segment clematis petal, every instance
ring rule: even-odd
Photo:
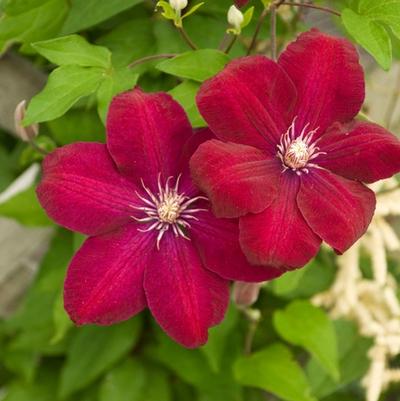
[[[76,143],[59,148],[46,157],[43,163],[43,177],[37,189],[37,195],[42,206],[51,218],[59,224],[72,230],[81,232],[88,235],[96,235],[110,231],[129,221],[131,212],[129,205],[135,197],[136,186],[131,183],[120,175],[113,161],[109,155],[105,145],[96,143]]]
[[[179,186],[184,193],[189,197],[193,197],[199,193],[199,189],[193,182],[190,172],[189,163],[190,159],[199,146],[203,143],[211,139],[215,139],[215,136],[210,129],[206,128],[196,129],[189,139],[186,142],[182,151],[181,158],[179,164],[179,170],[182,174],[180,180],[180,184]]]
[[[352,123],[343,125],[339,123],[334,124],[321,139],[318,145],[322,151],[327,153],[318,157],[315,162],[319,165],[326,168],[334,173],[350,179],[371,183],[381,179],[388,178],[400,171],[400,141],[393,135],[382,127],[373,123],[352,121]]]
[[[267,150],[272,154],[276,154],[276,145],[279,141],[280,135],[286,131],[293,117],[292,111],[296,98],[296,90],[285,72],[274,62],[262,56],[251,56],[234,60],[227,65],[224,70],[203,84],[197,96],[197,103],[200,111],[212,130],[219,139],[253,146]]]
[[[256,213],[261,212],[274,200],[277,190],[277,184],[282,171],[277,158],[272,158],[260,150],[250,146],[231,143],[226,143],[216,140],[211,140],[202,144],[192,157],[190,162],[192,177],[194,181],[208,196],[213,206],[214,213],[219,217],[237,217],[251,212]]]
[[[296,124],[300,131],[308,122],[311,129],[319,128],[317,136],[322,134],[334,121],[346,122],[353,118],[359,111],[363,102],[365,93],[363,70],[359,63],[356,49],[348,40],[326,35],[315,29],[304,33],[300,34],[296,41],[292,42],[280,56],[278,63],[288,74],[295,84],[298,92],[297,103],[295,113],[297,117]]]
[[[296,197],[299,187],[298,177],[291,173],[291,171],[281,175],[280,191],[274,202],[265,210],[258,214],[250,214],[240,218],[240,242],[247,259],[253,264],[270,265],[286,269],[298,268],[306,264],[318,251],[321,240],[310,228],[304,219],[296,203]]]
[[[190,236],[202,259],[205,267],[223,277],[230,280],[237,280],[249,282],[260,282],[269,280],[280,276],[284,271],[275,267],[250,265],[246,259],[240,247],[239,240],[239,229],[237,220],[229,219],[218,219],[209,211],[197,213],[198,220],[191,222]]]
[[[300,189],[297,198],[297,202],[303,216],[314,232],[338,252],[342,253],[355,243],[365,232],[372,218],[375,207],[375,194],[362,184],[355,181],[351,181],[324,170],[312,169],[309,174],[302,176]]]
[[[138,88],[115,97],[111,103],[107,119],[107,147],[121,172],[135,182],[142,179],[152,190],[156,190],[157,176],[161,171],[164,179],[179,174],[178,165],[183,146],[192,134],[192,129],[183,109],[171,96],[165,93],[158,93],[146,94]]]
[[[139,312],[146,306],[146,302],[143,287],[144,270],[149,262],[149,255],[153,252],[154,240],[151,235],[139,232],[136,225],[131,223],[117,231],[101,236],[88,238],[73,259],[68,270],[64,288],[64,301],[65,307],[72,320],[78,324],[92,323],[106,325],[128,319]]]
[[[148,305],[154,317],[167,334],[183,345],[190,348],[200,346],[207,341],[209,327],[214,325],[222,320],[229,301],[229,292],[228,281],[205,269],[196,250],[191,242],[181,237],[174,237],[172,233],[167,233],[164,237],[159,251],[155,252],[145,274],[145,289]]]

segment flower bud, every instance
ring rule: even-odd
[[[15,130],[17,135],[21,140],[25,142],[29,142],[33,140],[38,134],[39,128],[38,124],[34,124],[24,127],[22,124],[22,120],[24,119],[26,111],[26,100],[22,100],[16,107],[14,114]]]
[[[186,8],[187,4],[188,4],[188,0],[169,0],[169,3],[174,10],[176,11],[180,11],[185,8]]]
[[[234,283],[233,290],[233,299],[236,305],[243,307],[247,307],[250,306],[256,302],[258,298],[260,289],[263,283],[250,283],[238,281]]]
[[[244,17],[241,11],[234,5],[232,5],[229,9],[227,17],[228,21],[228,22],[235,30],[240,31],[242,23],[243,23],[244,19]]]
[[[237,7],[240,8],[246,5],[249,1],[250,0],[235,0],[234,2]]]

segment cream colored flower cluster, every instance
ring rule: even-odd
[[[390,216],[400,216],[400,190],[394,178],[374,184],[370,187],[377,193],[377,206],[376,213],[366,234],[349,250],[343,255],[337,258],[338,266],[338,272],[334,283],[328,291],[317,295],[313,299],[314,304],[327,307],[333,318],[347,318],[355,321],[358,325],[360,334],[374,339],[374,344],[369,351],[370,367],[362,382],[365,389],[367,401],[378,401],[381,394],[391,382],[400,382],[400,369],[390,369],[389,364],[391,359],[400,353],[400,304],[397,297],[398,285],[393,276],[388,272],[387,253],[400,249],[400,240],[386,218]],[[361,272],[362,262],[360,257],[361,251],[367,253],[371,260],[373,279],[367,279],[363,277]]]

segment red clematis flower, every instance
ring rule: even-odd
[[[222,320],[229,299],[227,278],[249,281],[263,281],[282,274],[278,269],[250,266],[239,246],[237,221],[229,219],[217,219],[209,210],[208,203],[190,179],[188,160],[199,143],[212,137],[208,129],[194,134],[183,109],[167,93],[147,94],[137,89],[116,97],[110,107],[107,124],[107,145],[96,143],[77,143],[60,148],[45,158],[43,169],[43,177],[37,191],[40,202],[51,218],[61,225],[89,236],[70,264],[65,284],[64,297],[65,309],[77,324],[93,323],[106,325],[127,319],[148,306],[157,321],[170,336],[185,346],[192,347],[202,344],[207,341],[207,329]]]
[[[303,266],[317,253],[322,240],[341,253],[350,247],[366,230],[374,213],[375,195],[363,184],[389,177],[400,170],[400,142],[386,130],[375,124],[354,120],[364,100],[364,78],[356,50],[350,42],[312,30],[299,36],[281,55],[277,63],[261,56],[247,57],[233,61],[218,75],[204,83],[197,97],[199,110],[219,140],[208,141],[201,145],[190,160],[194,180],[209,197],[216,215],[220,217],[240,217],[240,244],[249,261],[253,263],[271,265],[288,269]]]

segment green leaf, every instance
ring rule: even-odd
[[[105,142],[105,129],[96,111],[97,110],[88,110],[84,108],[75,108],[69,110],[66,114],[54,120],[47,122],[49,128],[53,137],[57,142],[58,144],[63,145],[79,141],[98,142]]]
[[[10,371],[14,373],[30,384],[33,380],[35,372],[39,364],[39,355],[35,352],[30,352],[26,350],[15,350],[8,348],[6,348],[1,355],[2,364]]]
[[[179,102],[185,110],[186,113],[193,127],[197,128],[200,127],[204,127],[207,125],[198,110],[195,98],[199,88],[200,84],[196,82],[192,81],[186,80],[174,88],[169,92],[175,100]]]
[[[244,18],[242,23],[241,26],[242,29],[248,25],[251,21],[253,16],[254,11],[254,7],[255,6],[251,7],[244,13]]]
[[[235,327],[238,319],[238,313],[236,308],[231,305],[222,323],[219,325],[210,329],[208,342],[200,349],[206,356],[213,371],[216,372],[220,371],[222,362],[223,355],[226,349],[227,343],[227,339],[230,334]]]
[[[400,0],[359,0],[352,3],[353,9],[347,8],[342,11],[342,21],[347,30],[354,39],[370,53],[385,70],[390,68],[392,57],[392,46],[390,37],[385,27],[389,28],[400,39]]]
[[[0,215],[6,217],[12,218],[25,225],[30,226],[45,226],[52,225],[52,223],[43,210],[37,199],[34,187],[31,187],[26,190],[16,195],[0,205]]]
[[[126,359],[125,361],[108,372],[104,378],[100,387],[99,397],[99,401],[127,401],[125,400],[134,401],[143,401],[142,394],[146,379],[146,373],[143,364],[133,359]]]
[[[230,60],[227,55],[217,50],[207,49],[203,49],[184,53],[173,58],[163,61],[157,65],[158,69],[166,73],[180,77],[190,79],[201,82],[211,77],[220,71]]]
[[[46,39],[55,35],[58,31],[67,13],[68,7],[66,0],[54,0],[34,1],[19,1],[18,7],[12,8],[12,2],[9,3],[4,14],[0,18],[0,52],[4,51],[6,47],[15,42],[24,43],[30,43]]]
[[[303,276],[307,271],[304,267],[293,271],[289,271],[280,277],[272,281],[271,284],[273,288],[274,293],[279,296],[283,295],[288,294],[297,288],[298,284]]]
[[[163,0],[156,2],[156,9],[161,8],[162,10],[161,15],[165,18],[169,20],[175,20],[176,16],[177,16],[175,11],[172,7],[167,1],[161,1]]]
[[[157,42],[153,32],[154,25],[151,19],[146,18],[144,19],[131,19],[122,24],[117,25],[114,29],[108,32],[97,40],[97,43],[108,48],[112,53],[112,62],[115,67],[127,66],[132,61],[157,52]],[[145,69],[149,66],[146,63],[135,68],[136,73],[138,67]]]
[[[75,232],[74,234],[73,232],[73,248],[75,252],[79,250],[79,249],[83,244],[84,242],[88,237],[80,233]]]
[[[28,383],[24,381],[18,381],[11,384],[7,390],[6,394],[2,401],[54,401],[56,398],[57,378],[57,370],[58,366],[53,363],[41,367],[37,380],[33,383]]]
[[[206,401],[241,401],[241,387],[235,382],[231,371],[232,363],[237,354],[230,343],[224,356],[224,360],[221,367],[220,372],[214,372],[211,368],[206,356],[198,349],[186,349],[169,339],[165,334],[158,330],[159,343],[146,349],[151,358],[161,363],[171,370],[183,381],[195,387],[204,397],[200,399]],[[234,336],[233,332],[227,342]]]
[[[289,349],[281,343],[276,343],[248,357],[241,357],[237,362],[234,369],[237,380],[244,385],[260,388],[274,394],[284,400],[289,401],[317,401],[311,396],[310,389],[307,379],[301,368],[294,359]]]
[[[63,296],[63,291],[60,292],[54,304],[53,309],[54,334],[54,335],[50,343],[55,344],[61,341],[65,336],[69,330],[69,329],[73,327],[73,324],[66,312],[64,307]]]
[[[142,360],[128,358],[108,372],[105,376],[100,386],[99,401],[144,401],[169,401],[171,397],[168,380],[164,371],[160,369],[155,365],[149,363]]]
[[[72,65],[66,65],[58,68],[51,73],[45,88],[30,101],[24,121],[25,126],[33,123],[51,120],[61,116],[68,110],[81,98],[89,95],[96,91],[99,85],[104,78],[104,73],[103,69],[93,67],[88,68]]]
[[[138,340],[141,327],[141,320],[137,317],[124,323],[106,327],[91,326],[87,326],[79,328],[69,347],[66,362],[62,370],[61,375],[60,395],[63,399],[90,384],[131,350]]]
[[[337,342],[336,335],[332,321],[329,318],[322,310],[314,306],[307,301],[298,300],[291,303],[283,310],[275,312],[273,319],[274,325],[281,337],[292,344],[304,347],[308,351],[312,354],[324,369],[337,381],[339,376]]]
[[[319,398],[323,398],[339,390],[345,386],[363,377],[369,367],[368,350],[372,344],[372,339],[361,337],[358,333],[357,326],[352,322],[343,320],[339,320],[334,322],[338,343],[340,378],[339,382],[332,381],[334,380],[321,369],[319,363],[313,357],[307,365],[306,370],[314,394]]]
[[[77,32],[88,28],[108,19],[113,16],[134,6],[142,2],[144,0],[109,0],[105,1],[93,0],[70,0],[71,4],[71,8],[62,30],[63,35]]]
[[[269,283],[267,288],[271,288],[275,294],[286,299],[310,298],[315,294],[319,293],[329,288],[333,283],[337,269],[332,253],[322,250],[313,260],[304,267],[298,270],[292,272],[286,273],[280,278]],[[275,284],[276,280],[279,283]]]
[[[188,11],[182,16],[182,20],[183,19],[191,15],[197,11],[198,9],[204,5],[204,2],[200,2],[202,3],[199,3],[195,5]]]
[[[145,388],[142,390],[141,397],[138,401],[146,400],[147,401],[171,401],[172,399],[169,381],[168,377],[165,370],[160,369],[155,366],[150,366],[146,373],[146,379]]]
[[[111,53],[107,48],[90,44],[82,37],[78,35],[71,35],[45,41],[37,42],[32,45],[36,51],[51,62],[58,65],[77,65],[85,67],[101,67],[106,68],[110,67],[111,61]]]
[[[139,77],[137,73],[126,67],[120,69],[114,70],[112,74],[108,76],[102,83],[97,93],[98,105],[98,113],[102,121],[105,122],[108,109],[110,103],[113,97],[119,93],[134,88]]]
[[[344,9],[342,13],[342,21],[345,27],[352,37],[372,55],[383,69],[388,70],[390,67],[392,59],[392,49],[389,35],[383,26],[377,22],[368,18],[359,15],[349,9]]]

